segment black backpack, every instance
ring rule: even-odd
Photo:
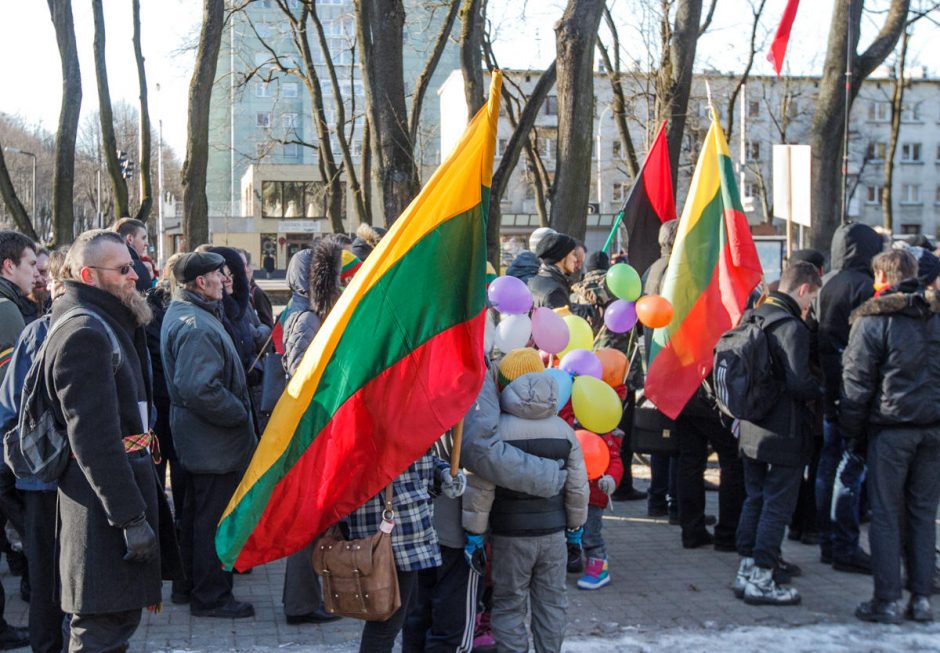
[[[766,416],[782,394],[781,382],[775,372],[766,330],[792,316],[781,314],[768,318],[749,312],[738,325],[722,335],[714,349],[714,361],[713,374],[716,400],[721,411],[734,418],[753,422],[760,420]]]
[[[23,384],[17,425],[3,436],[5,461],[17,478],[34,477],[44,483],[56,482],[66,469],[71,453],[65,426],[59,424],[51,404],[44,374],[44,358],[46,346],[54,333],[72,317],[85,316],[95,318],[104,328],[111,344],[112,368],[115,373],[123,362],[122,351],[114,332],[102,317],[89,308],[79,306],[66,311],[49,330],[28,371]]]

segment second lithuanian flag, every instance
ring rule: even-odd
[[[461,419],[477,395],[485,374],[483,347],[486,250],[485,233],[502,75],[494,73],[488,102],[469,125],[460,143],[396,222],[353,279],[319,331],[273,413],[253,459],[217,528],[216,549],[225,568],[246,569],[293,553],[377,493],[427,450],[436,439]]]
[[[697,163],[664,280],[662,295],[672,303],[674,316],[669,326],[654,331],[650,351],[645,393],[661,412],[674,419],[711,371],[713,348],[722,334],[738,323],[749,296],[762,278],[762,269],[743,210],[735,181],[733,165],[724,135],[712,108],[712,121]]]

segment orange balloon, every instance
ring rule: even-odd
[[[672,321],[673,315],[673,308],[670,302],[661,296],[655,295],[646,295],[638,300],[635,305],[638,320],[645,326],[652,328],[659,328],[667,326]]]
[[[588,480],[594,480],[605,474],[610,462],[610,450],[608,446],[601,437],[594,433],[583,429],[576,430],[576,436],[579,441],[584,458],[587,471]]]
[[[602,380],[610,386],[615,388],[624,383],[624,379],[626,375],[628,359],[625,353],[613,348],[605,347],[594,352],[602,364],[603,368]]]

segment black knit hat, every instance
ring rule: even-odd
[[[825,257],[821,251],[814,249],[800,249],[792,252],[789,258],[788,263],[800,261],[808,262],[818,269],[823,269],[825,265]]]
[[[926,286],[934,282],[940,274],[940,259],[931,252],[921,247],[912,247],[910,250],[916,257],[918,264],[917,277],[920,283]]]
[[[591,272],[597,270],[608,270],[610,266],[610,261],[606,252],[601,251],[590,252],[586,259],[585,266],[585,272]]]
[[[557,233],[552,233],[545,236],[539,243],[535,254],[546,263],[552,264],[562,260],[571,252],[575,249],[576,245],[575,239],[565,234]]]

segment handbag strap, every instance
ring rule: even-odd
[[[385,489],[385,508],[383,514],[383,519],[387,519],[389,521],[393,521],[394,517],[393,502],[393,484],[391,481]]]

